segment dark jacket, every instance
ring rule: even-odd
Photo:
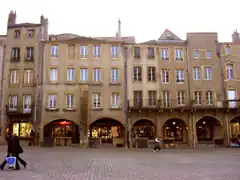
[[[8,150],[7,148],[8,153],[17,154],[22,153],[23,151],[22,147],[20,146],[20,142],[18,136],[10,136],[6,138],[6,139],[8,143]]]

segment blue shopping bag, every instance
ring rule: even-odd
[[[15,168],[16,162],[16,157],[10,156],[11,157],[6,157],[7,164],[9,168]]]

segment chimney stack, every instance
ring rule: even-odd
[[[232,42],[235,43],[240,44],[240,37],[238,31],[237,33],[237,28],[232,35]]]

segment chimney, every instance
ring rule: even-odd
[[[8,25],[11,25],[16,24],[16,11],[12,11],[14,10],[10,11],[8,18]]]
[[[116,34],[116,37],[120,39],[121,39],[121,22],[119,18],[118,23],[118,30]]]
[[[232,35],[232,41],[233,43],[237,43],[240,44],[240,39],[238,31],[237,33],[237,28]]]

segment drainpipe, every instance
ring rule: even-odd
[[[123,50],[124,54],[124,109],[125,125],[125,148],[129,148],[129,129],[130,125],[129,127],[128,112],[128,83],[127,66],[127,51],[128,49],[125,45],[124,48],[124,52]]]

